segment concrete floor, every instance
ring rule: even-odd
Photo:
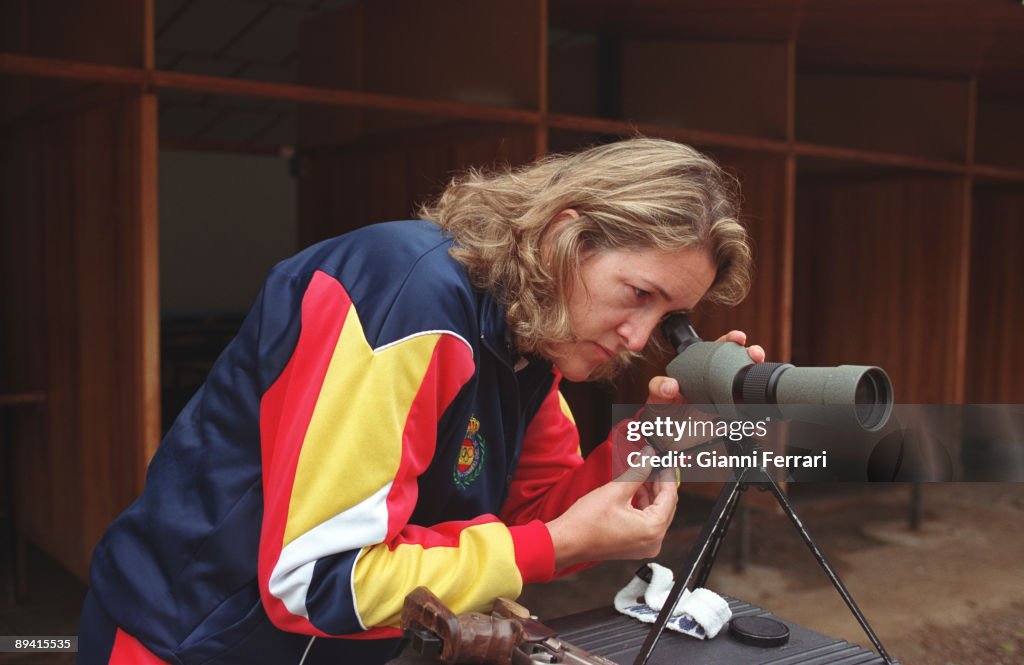
[[[900,485],[793,487],[790,494],[802,520],[837,570],[889,652],[905,665],[995,665],[1024,663],[1024,507],[1024,484],[932,484],[924,486],[924,521],[919,531],[908,529],[909,486]],[[862,632],[789,523],[781,514],[754,510],[750,520],[751,551],[748,569],[738,574],[733,568],[738,529],[734,523],[709,583],[710,588],[746,600],[814,630],[869,646]],[[35,551],[31,558],[31,603],[14,607],[5,596],[0,599],[0,635],[74,635],[85,586]],[[528,589],[519,600],[543,620],[609,604],[616,590],[631,578],[636,562],[609,562],[571,577]],[[712,502],[685,497],[659,561],[674,568],[681,566]],[[20,665],[73,663],[71,656],[0,654],[0,664]]]

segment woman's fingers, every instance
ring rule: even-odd
[[[742,346],[747,346],[747,335],[744,331],[736,330],[731,330],[716,341],[722,342],[727,341],[736,343]],[[747,347],[748,354],[754,362],[763,362],[766,358],[766,354],[762,346],[756,344]]]
[[[682,401],[679,384],[677,380],[666,376],[655,376],[649,382],[649,395],[647,401],[648,404],[665,404],[678,403]]]

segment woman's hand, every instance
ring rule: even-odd
[[[557,569],[585,561],[615,559],[640,559],[656,556],[674,514],[678,498],[674,473],[651,474],[650,467],[629,468],[617,479],[584,495],[559,517],[547,523],[554,547]],[[648,404],[683,403],[677,380],[662,376],[653,378],[649,384]],[[651,456],[656,452],[648,446],[643,452]]]
[[[734,342],[742,346],[746,346],[747,342],[747,333],[737,330],[733,330],[720,337],[717,341],[720,342],[729,341]],[[747,348],[748,354],[755,363],[765,362],[766,356],[764,349],[759,345],[752,345]]]
[[[661,548],[663,539],[672,521],[678,499],[676,481],[647,483],[643,480],[635,480],[637,473],[629,474],[632,469],[621,477],[593,490],[579,499],[564,513],[547,524],[555,552],[556,569],[588,561],[623,559],[643,559],[657,556]],[[634,505],[634,497],[643,493],[643,506]]]
[[[643,467],[628,470],[617,479],[584,495],[564,513],[547,524],[555,551],[556,569],[587,561],[614,559],[638,559],[654,557],[660,552],[663,539],[672,521],[678,500],[675,473],[661,473],[649,478],[650,468]],[[668,376],[654,376],[649,383],[648,404],[684,404],[678,382]],[[747,334],[734,329],[716,341],[730,341],[746,347]],[[746,349],[754,362],[764,362],[766,355],[760,345],[751,345]],[[646,449],[647,454],[653,454],[654,450]]]

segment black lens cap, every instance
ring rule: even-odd
[[[752,646],[765,647],[781,646],[788,642],[790,634],[788,627],[780,621],[766,617],[754,616],[733,618],[730,623],[730,634],[738,641]]]

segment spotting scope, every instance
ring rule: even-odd
[[[690,404],[699,407],[708,406],[721,416],[732,419],[771,416],[783,419],[816,422],[875,432],[885,425],[892,413],[893,389],[889,378],[882,368],[872,366],[842,365],[834,367],[797,367],[788,363],[770,362],[754,363],[743,346],[732,342],[705,342],[697,335],[685,314],[673,314],[661,325],[665,335],[678,354],[667,367],[667,375],[678,380],[682,393]]]

